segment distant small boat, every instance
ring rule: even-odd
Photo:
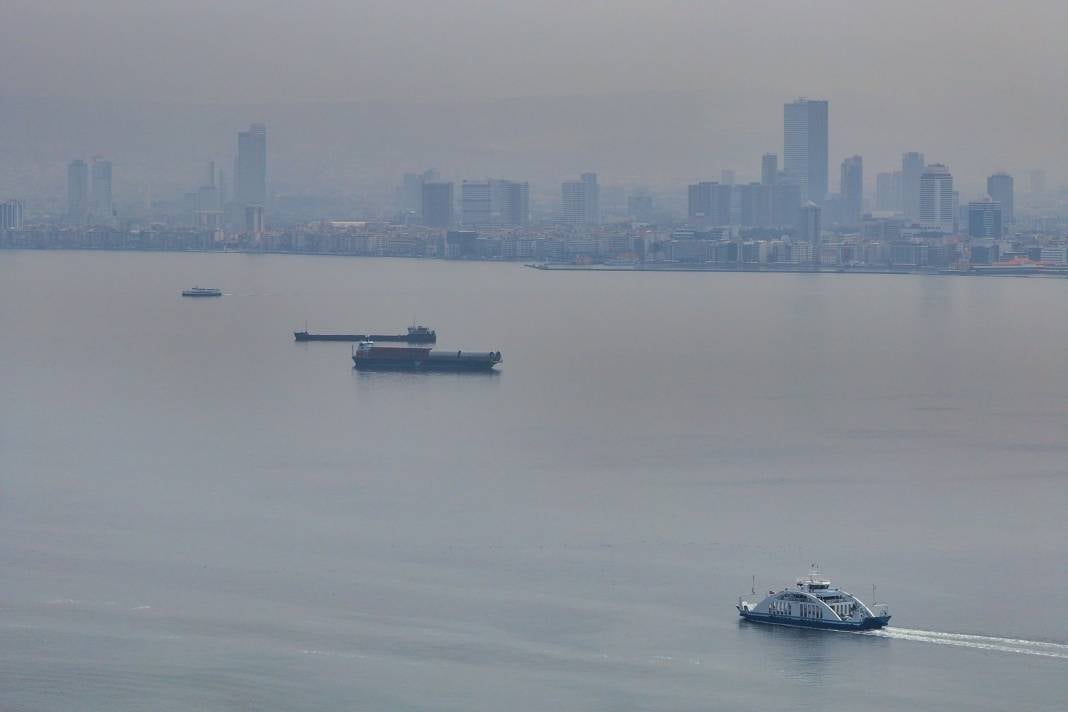
[[[209,288],[194,287],[182,291],[182,297],[222,297],[222,290],[215,288]]]

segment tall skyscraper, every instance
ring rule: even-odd
[[[89,208],[89,175],[88,164],[77,158],[68,165],[67,183],[68,197],[68,220],[73,223],[84,224],[87,220]]]
[[[0,229],[13,230],[20,230],[23,226],[23,208],[22,204],[19,200],[11,199],[0,204]]]
[[[991,199],[1000,204],[1003,220],[1006,225],[1014,225],[1014,180],[1012,176],[1002,171],[988,177],[987,182],[987,192]]]
[[[776,181],[778,172],[778,158],[777,154],[769,153],[763,154],[761,165],[761,183],[764,185],[774,185]]]
[[[421,207],[422,224],[430,227],[447,228],[452,225],[454,208],[453,182],[428,181],[423,183]]]
[[[970,203],[967,207],[967,227],[969,236],[975,238],[1001,238],[1003,233],[1003,211],[1001,205],[987,196],[984,200]]]
[[[266,177],[267,173],[266,125],[259,123],[252,123],[248,131],[238,132],[238,147],[234,170],[234,200],[240,205],[265,205],[267,197]]]
[[[464,180],[461,185],[461,223],[467,227],[490,226],[514,227],[529,224],[529,184],[507,180],[489,179],[482,181]]]
[[[92,176],[91,193],[92,197],[90,210],[93,222],[97,224],[112,224],[113,218],[112,163],[99,157],[94,157],[91,170]]]
[[[464,180],[461,184],[461,223],[466,227],[488,226],[498,224],[493,215],[492,202],[492,181],[487,180],[481,181]]]
[[[579,180],[572,180],[566,181],[561,185],[562,209],[561,217],[564,223],[571,225],[598,225],[600,221],[599,196],[599,187],[596,173],[584,173]]]
[[[900,198],[902,210],[906,218],[912,221],[918,221],[920,217],[920,179],[925,167],[924,154],[916,152],[909,152],[902,155],[901,182]]]
[[[849,226],[860,226],[863,210],[863,164],[862,157],[857,154],[844,160],[841,165],[840,194],[842,224]]]
[[[529,201],[529,184],[525,182],[519,182],[507,180],[496,181],[494,196],[496,204],[495,208],[500,216],[501,225],[516,227],[529,225],[530,212]]]
[[[799,99],[784,105],[784,166],[786,174],[800,186],[802,199],[821,205],[828,190],[828,101]]]
[[[955,221],[953,179],[947,167],[942,164],[931,164],[925,169],[920,178],[919,223],[925,228],[938,229],[945,233],[954,233]]]

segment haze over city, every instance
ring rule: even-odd
[[[541,1],[7,0],[0,19],[0,466],[0,710],[118,712],[212,710],[602,711],[699,709],[784,712],[1062,710],[1066,701],[1068,425],[1068,3],[1063,0],[649,0]]]

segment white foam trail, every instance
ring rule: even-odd
[[[943,645],[1008,653],[1032,655],[1064,659],[1068,659],[1068,644],[1020,639],[922,630],[888,627],[879,630],[871,631],[870,635],[917,642],[925,642]]]

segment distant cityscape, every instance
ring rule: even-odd
[[[998,170],[988,175],[985,193],[962,200],[949,166],[919,151],[904,152],[899,166],[875,174],[873,194],[866,191],[862,155],[842,158],[836,192],[831,191],[829,149],[829,101],[801,99],[783,104],[783,151],[754,156],[760,181],[736,183],[734,170],[722,170],[719,180],[699,180],[685,187],[685,215],[669,206],[682,204],[642,190],[622,196],[613,188],[611,205],[603,205],[599,175],[590,171],[561,182],[557,203],[533,207],[529,182],[512,179],[443,180],[436,169],[401,176],[392,211],[375,217],[338,213],[336,206],[296,207],[269,192],[267,126],[256,122],[238,133],[231,175],[208,161],[199,187],[127,216],[117,209],[112,189],[114,165],[104,157],[74,158],[67,167],[66,213],[26,215],[20,197],[0,202],[0,247],[12,249],[74,249],[240,251],[489,260],[520,260],[557,268],[933,271],[997,274],[1068,274],[1068,191],[1049,189],[1042,169],[1029,171],[1026,190],[1018,192],[1016,177]]]

